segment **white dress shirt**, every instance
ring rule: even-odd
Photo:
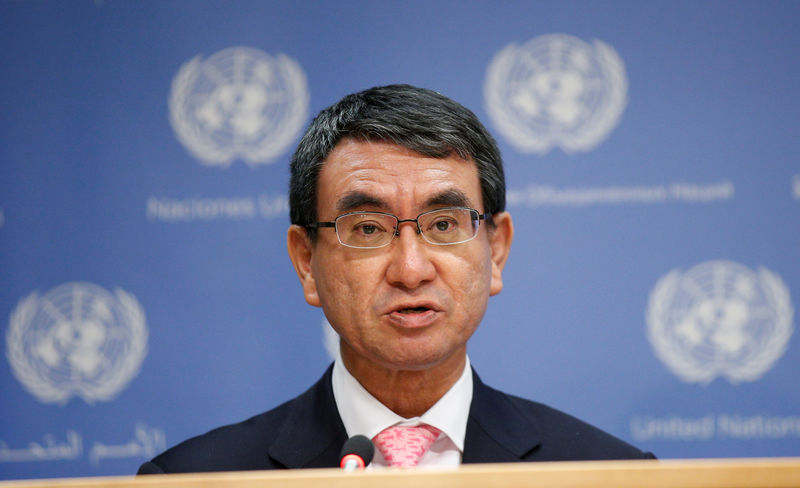
[[[391,411],[368,392],[343,365],[341,358],[336,358],[332,374],[332,388],[338,411],[349,437],[359,434],[364,435],[370,439],[386,428],[397,425],[404,426],[416,426],[420,424],[427,424],[439,429],[442,433],[420,460],[418,466],[457,466],[461,464],[467,422],[472,396],[473,384],[469,359],[467,357],[464,371],[456,382],[440,400],[420,417],[404,418]],[[377,448],[374,457],[368,469],[387,467],[387,463]]]

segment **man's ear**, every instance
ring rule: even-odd
[[[321,305],[316,285],[311,268],[311,261],[314,250],[314,246],[305,228],[297,225],[291,225],[288,230],[287,239],[287,243],[288,253],[303,288],[305,299],[310,305],[319,307]]]
[[[492,268],[490,291],[490,295],[497,295],[503,289],[502,276],[502,271],[508,258],[513,237],[514,230],[511,215],[507,212],[501,212],[493,215],[494,229],[490,229],[489,236],[491,250]]]

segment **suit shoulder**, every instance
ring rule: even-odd
[[[569,414],[544,404],[512,395],[506,395],[509,401],[535,424],[541,442],[537,451],[537,457],[544,457],[550,460],[601,460],[624,459],[650,459],[655,457],[650,453],[644,452],[632,445],[596,427]]]
[[[178,444],[159,455],[140,469],[140,473],[147,472],[157,472],[156,467],[166,473],[228,471],[262,469],[272,469],[267,451],[278,434],[289,411],[293,399],[270,410],[238,423],[231,424],[216,428],[204,434],[193,437]]]

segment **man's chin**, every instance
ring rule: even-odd
[[[342,358],[349,371],[354,374],[354,369],[359,371],[382,370],[389,372],[426,372],[435,373],[453,366],[463,365],[466,355],[466,347],[459,347],[455,349],[442,347],[436,348],[430,346],[437,341],[433,338],[421,336],[416,340],[405,338],[394,338],[395,347],[387,348],[354,348],[343,341],[341,351]]]
[[[441,367],[445,367],[449,363],[461,357],[457,354],[450,354],[439,352],[427,352],[417,350],[406,354],[401,353],[385,358],[380,364],[387,369],[394,371],[401,372],[405,371],[410,372],[434,372]]]

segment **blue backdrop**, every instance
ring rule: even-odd
[[[469,348],[471,361],[488,384],[565,410],[664,458],[800,455],[800,347],[792,334],[800,289],[800,35],[798,2],[557,2],[367,1],[329,2],[52,0],[0,2],[0,325],[4,356],[0,364],[0,479],[126,474],[157,452],[194,434],[262,412],[305,390],[330,362],[322,311],[306,305],[286,253],[288,158],[311,116],[348,93],[379,84],[405,82],[437,90],[473,109],[498,139],[506,163],[508,202],[517,230],[502,293],[494,299]]]

